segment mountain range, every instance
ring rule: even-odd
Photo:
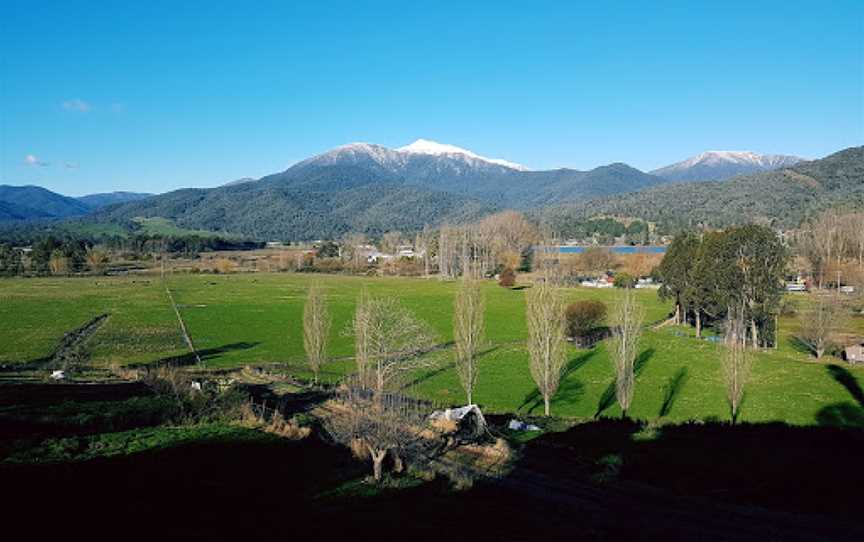
[[[805,219],[828,207],[839,206],[864,209],[864,147],[852,147],[817,160],[796,162],[793,166],[763,172],[737,176],[721,181],[669,183],[638,192],[548,207],[539,212],[539,218],[553,225],[556,231],[568,231],[572,224],[595,216],[606,216],[636,218],[660,223],[671,229],[682,229],[700,225],[718,227],[747,223],[763,223],[782,228],[796,227]]]
[[[152,194],[125,192],[118,192],[94,194],[76,198],[62,195],[38,186],[20,186],[0,185],[0,221],[18,221],[40,219],[61,219],[86,215],[107,205],[139,200],[151,196]]]
[[[749,207],[778,194],[759,190],[763,182],[784,195],[785,184],[775,182],[812,163],[795,157],[731,151],[711,151],[647,173],[619,162],[584,171],[566,168],[536,171],[511,161],[485,157],[462,148],[422,139],[397,149],[369,143],[357,143],[341,146],[297,163],[283,171],[255,180],[246,178],[211,189],[182,189],[159,195],[116,193],[70,198],[32,187],[1,187],[0,192],[0,221],[86,216],[87,222],[129,222],[135,218],[167,217],[181,227],[245,235],[253,238],[299,240],[334,238],[352,230],[374,235],[392,230],[415,231],[424,226],[469,221],[502,209],[520,209],[539,217],[560,219],[562,213],[581,217],[605,213],[637,217],[665,217],[663,205],[713,207],[723,193],[747,194]],[[9,198],[4,195],[15,190],[30,190],[33,196]],[[676,212],[675,218],[695,218],[686,212]],[[821,170],[809,178],[821,184]],[[735,214],[724,208],[723,217]]]
[[[683,161],[651,171],[652,174],[671,181],[694,181],[721,180],[738,175],[774,170],[795,165],[804,159],[794,156],[769,154],[763,155],[748,151],[708,151]]]

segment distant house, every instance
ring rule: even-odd
[[[409,245],[403,245],[398,247],[397,246],[396,256],[400,258],[414,258],[416,254],[415,253],[413,246]]]
[[[864,363],[864,344],[858,344],[845,348],[843,354],[846,361],[850,363]]]

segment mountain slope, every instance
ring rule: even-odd
[[[182,190],[110,208],[97,213],[94,219],[106,221],[127,220],[136,217],[168,217],[181,227],[233,233],[266,240],[279,239],[305,240],[321,238],[335,238],[350,231],[378,234],[391,230],[415,231],[427,224],[473,220],[496,210],[495,206],[473,199],[396,182],[390,176],[373,173],[359,166],[314,166],[297,172],[266,177],[256,182],[209,189],[192,189]]]
[[[7,202],[0,201],[0,222],[4,222],[21,221],[35,219],[42,219],[53,218],[49,215],[41,212],[37,210]]]
[[[826,207],[834,205],[864,206],[864,147],[855,147],[841,151],[819,160],[799,163],[791,167],[719,181],[668,184],[633,193],[558,206],[538,213],[560,231],[566,231],[567,225],[579,220],[603,215],[637,218],[657,222],[674,229],[701,224],[713,227],[752,222],[768,223],[781,227],[796,227],[805,218]]]
[[[792,166],[803,160],[795,156],[779,155],[762,155],[748,151],[708,151],[677,163],[653,171],[650,173],[670,181],[692,181],[723,180],[737,175],[754,173],[773,170]]]
[[[91,211],[90,207],[84,203],[73,198],[67,197],[37,186],[20,186],[0,185],[0,201],[10,205],[9,216],[15,215],[21,218],[6,218],[6,220],[22,220],[48,218],[64,218],[85,215]]]
[[[115,192],[91,194],[76,198],[79,201],[83,203],[92,209],[100,208],[109,205],[140,200],[153,196],[153,194],[147,193],[142,193],[117,191]]]
[[[347,166],[359,168],[394,182],[478,198],[498,206],[526,209],[550,203],[575,200],[637,190],[666,182],[665,180],[619,163],[584,171],[561,169],[545,171],[530,171],[519,165],[505,160],[485,158],[465,149],[426,140],[419,140],[398,150],[363,142],[342,146],[298,163],[284,172],[268,178],[301,179],[311,169],[324,166]]]

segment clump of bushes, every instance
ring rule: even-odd
[[[572,337],[581,337],[586,335],[593,331],[602,325],[607,315],[607,308],[605,304],[599,301],[593,300],[583,300],[570,304],[566,309],[566,317],[568,334]]]
[[[507,267],[500,273],[499,282],[499,286],[506,288],[512,288],[515,284],[516,275],[512,268]]]
[[[633,288],[636,284],[636,278],[632,275],[626,272],[622,272],[616,274],[614,278],[613,285],[618,288]]]

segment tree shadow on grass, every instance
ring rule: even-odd
[[[616,400],[616,379],[614,376],[613,379],[601,395],[598,405],[597,410],[593,416],[598,419],[603,413],[613,405]],[[654,355],[656,349],[650,348],[640,353],[634,364],[634,374],[636,378],[643,372],[648,362]]]
[[[831,404],[821,409],[816,416],[816,421],[820,426],[839,427],[853,427],[860,428],[864,427],[864,391],[854,375],[842,366],[833,364],[827,366],[826,369],[831,377],[845,388],[850,394],[857,404],[847,401]]]
[[[864,407],[864,391],[859,383],[853,374],[845,368],[835,364],[831,364],[826,367],[828,373],[850,393],[860,407]]]
[[[597,352],[593,350],[581,354],[569,361],[564,370],[561,377],[561,383],[558,390],[552,399],[552,403],[574,402],[578,401],[584,393],[584,384],[574,379],[568,377],[587,363]],[[526,394],[521,404],[517,407],[516,411],[521,413],[524,409],[525,414],[532,414],[535,409],[543,405],[543,398],[538,389],[534,388],[532,391]]]
[[[664,398],[659,411],[659,417],[664,417],[668,415],[687,380],[689,371],[687,367],[681,367],[669,380],[664,390]]]
[[[455,360],[454,362],[444,363],[436,367],[432,367],[411,379],[407,381],[402,385],[402,389],[409,389],[415,386],[433,378],[451,369],[455,369],[456,365]],[[477,353],[477,360],[498,350],[501,345],[497,345]],[[454,345],[453,341],[443,344],[430,351],[442,350]]]
[[[197,353],[203,363],[221,356],[226,353],[234,351],[252,349],[262,343],[259,342],[237,342],[213,348],[198,350]],[[195,365],[197,361],[195,354],[189,352],[185,354],[163,358],[150,362],[133,364],[128,367],[132,368],[156,367],[167,366],[188,366]]]
[[[813,352],[810,346],[806,344],[803,340],[796,336],[791,336],[788,340],[789,344],[793,350],[799,353],[812,356]]]

